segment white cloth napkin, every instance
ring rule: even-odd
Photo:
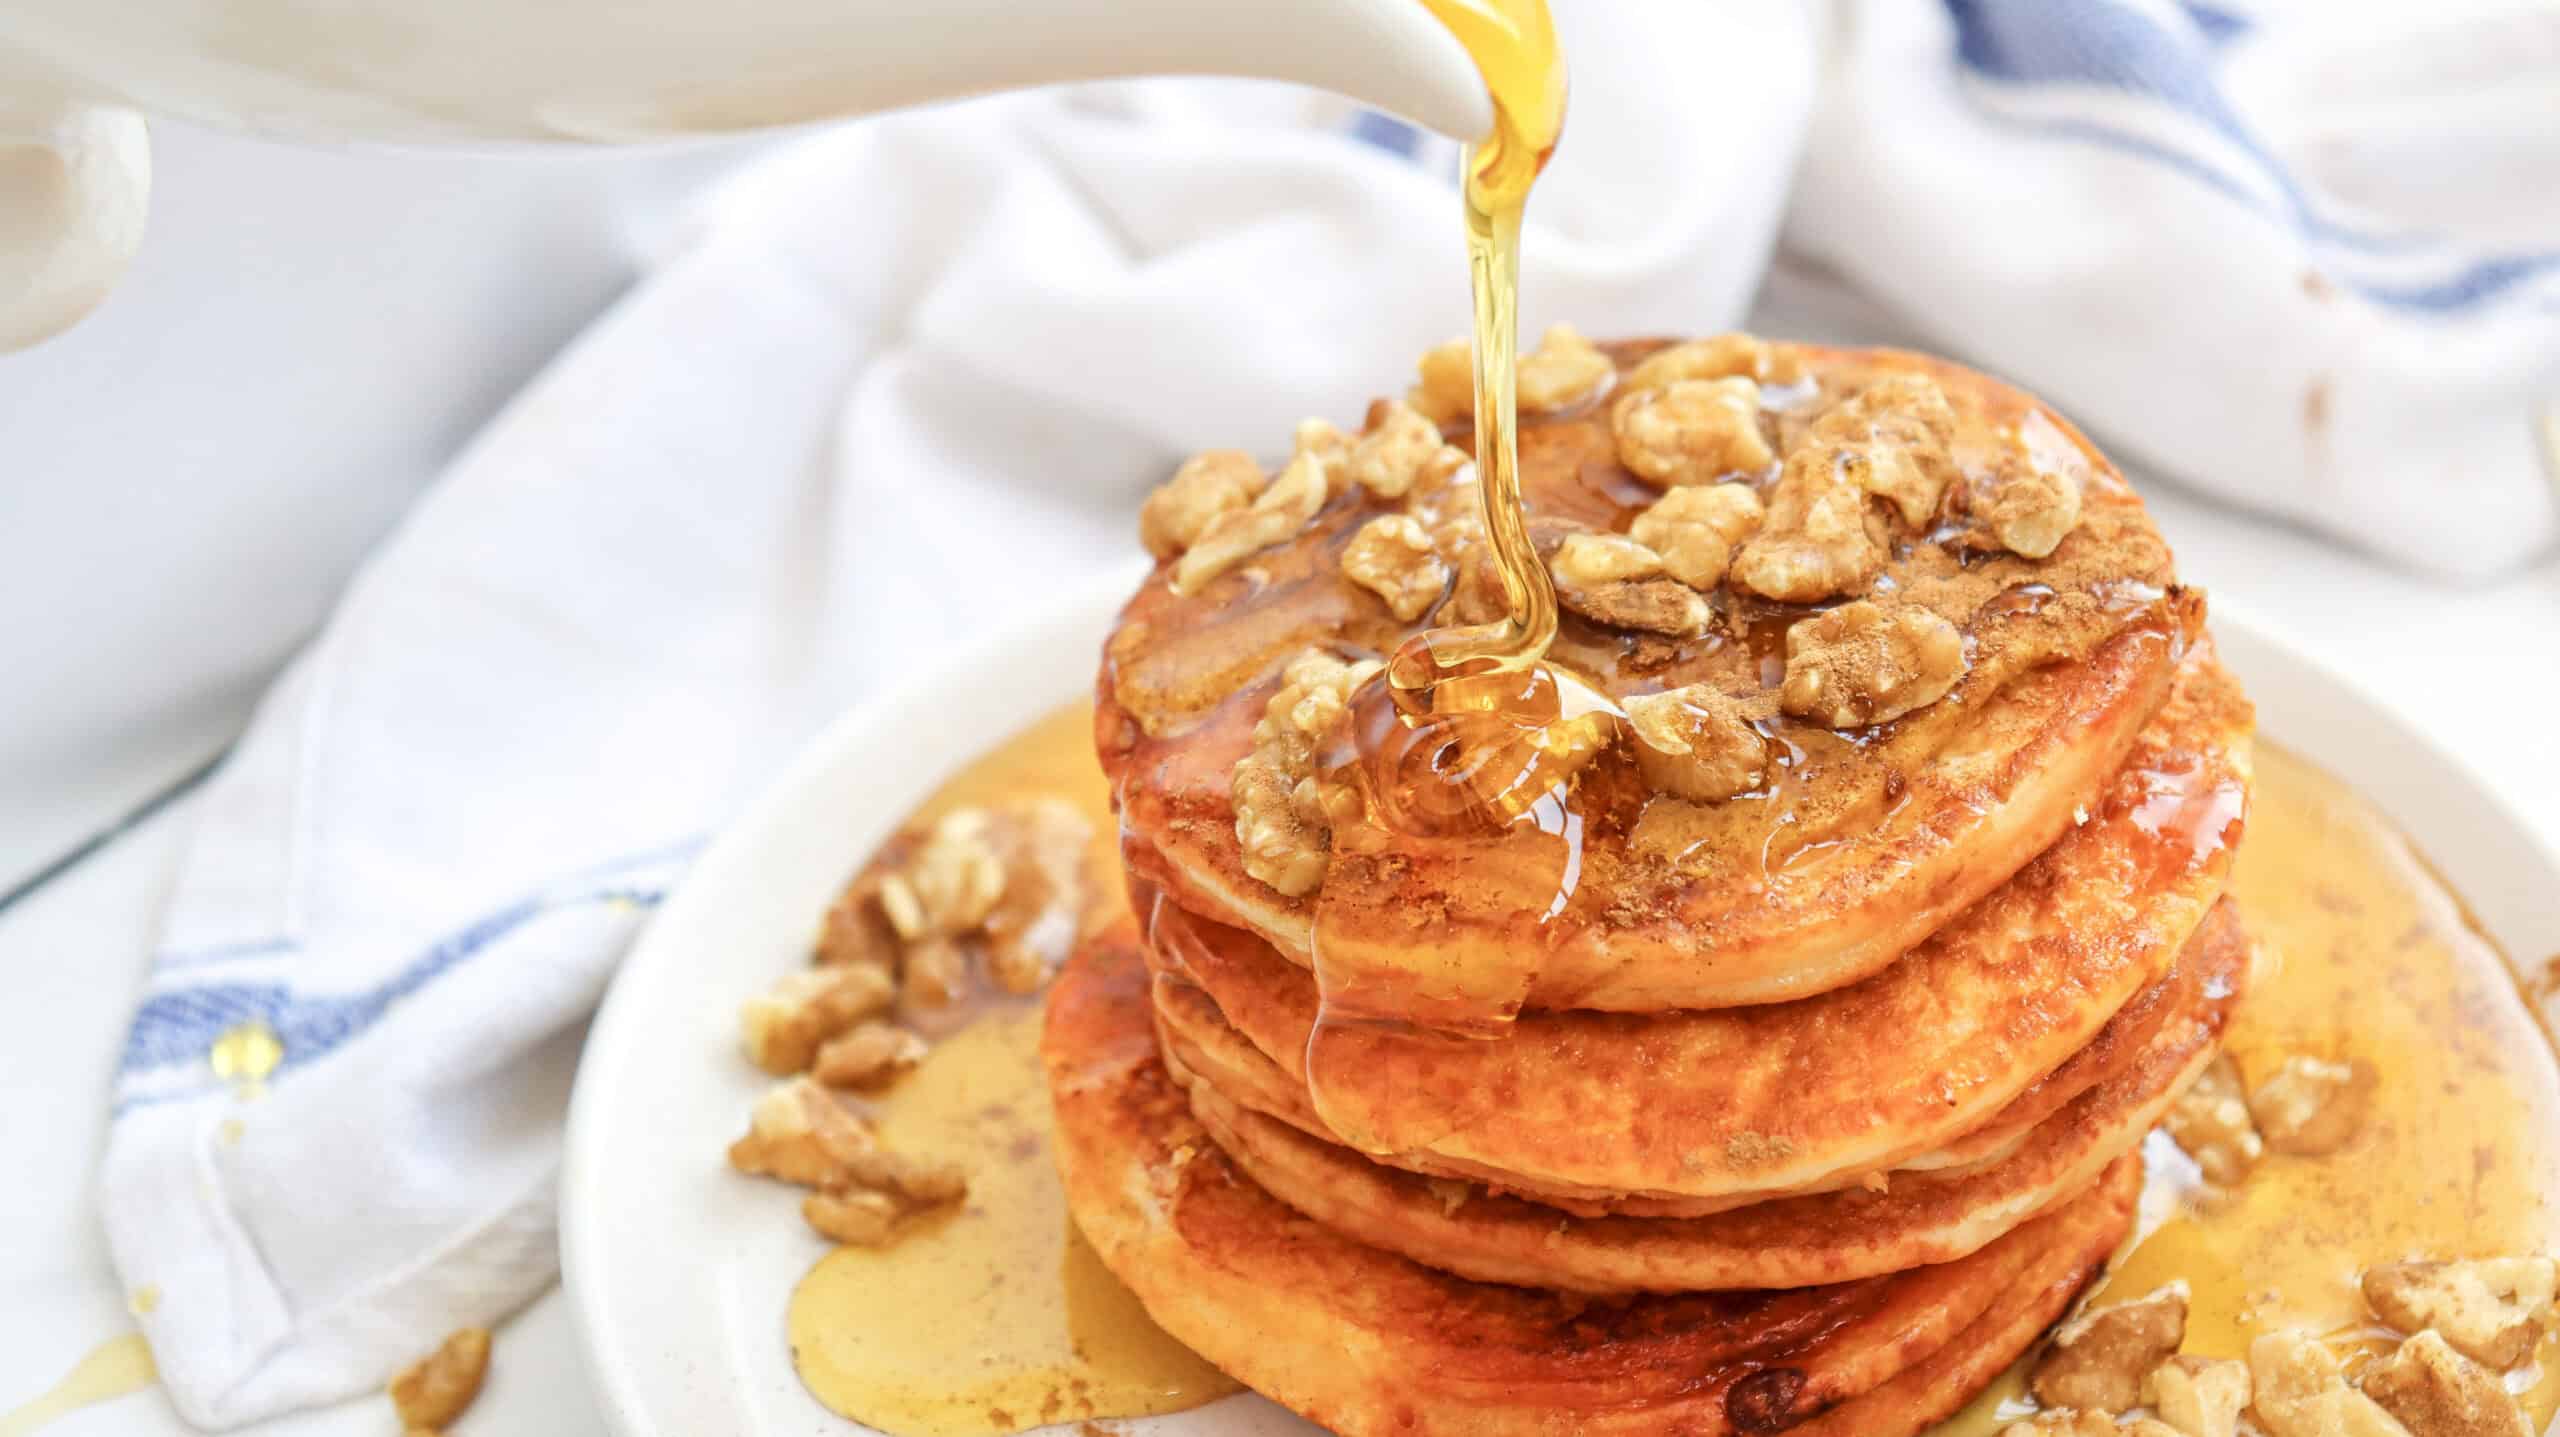
[[[584,1021],[631,933],[698,843],[819,721],[918,658],[1130,552],[1134,501],[1188,449],[1237,442],[1278,450],[1301,415],[1348,420],[1467,313],[1446,144],[1306,96],[1188,82],[1000,99],[817,135],[709,203],[689,243],[514,402],[371,560],[208,789],[121,1071],[102,1193],[111,1245],[182,1413],[224,1427],[370,1388],[456,1325],[499,1317],[550,1282],[558,1124]],[[2135,144],[2032,110],[2080,96],[2121,130],[2141,97],[2000,55],[2068,10],[2099,55],[2133,22],[2189,58],[2206,93],[2253,40],[2199,7],[1957,5],[1971,39],[1960,64],[1949,11],[1881,0],[1829,38],[1810,9],[1588,1],[1560,8],[1577,81],[1569,139],[1532,212],[1525,313],[1603,333],[1713,331],[1743,312],[1796,183],[1788,234],[1949,345],[2043,384],[2073,414],[2188,478],[2444,569],[2479,571],[2549,541],[2551,509],[2526,438],[2530,384],[2560,357],[2541,271],[2459,306],[2408,310],[2289,212],[2171,158],[2176,136]],[[281,1039],[282,1066],[245,1094],[207,1063],[221,1035],[252,1021]],[[2303,386],[2324,375],[2324,439],[2303,434]],[[2519,163],[2554,158],[2511,136]]]

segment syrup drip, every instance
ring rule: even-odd
[[[152,1353],[141,1334],[129,1334],[107,1341],[88,1353],[53,1388],[27,1404],[0,1415],[0,1437],[29,1437],[40,1429],[79,1410],[129,1395],[153,1384],[158,1376]]]

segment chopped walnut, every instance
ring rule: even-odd
[[[1426,351],[1419,364],[1419,382],[1408,394],[1406,402],[1436,424],[1444,424],[1474,412],[1474,369],[1471,343],[1465,338],[1452,340]]]
[[[1524,413],[1552,413],[1586,402],[1605,390],[1615,375],[1614,365],[1608,356],[1568,324],[1551,325],[1534,349],[1516,357],[1517,404]],[[1462,338],[1433,348],[1420,361],[1420,384],[1407,396],[1411,405],[1436,422],[1443,423],[1474,412],[1472,346]]]
[[[804,1076],[773,1087],[752,1109],[749,1132],[729,1146],[729,1163],[738,1171],[810,1187],[821,1187],[838,1178],[847,1165],[878,1146],[870,1123],[849,1109],[815,1079]]]
[[[900,1203],[883,1193],[857,1189],[840,1192],[814,1192],[803,1199],[802,1214],[808,1225],[822,1236],[843,1246],[884,1247],[894,1238],[905,1210]]]
[[[2153,1437],[2152,1429],[2160,1426],[2142,1419],[2130,1426],[2120,1427],[2113,1416],[2103,1412],[2065,1408],[2042,1411],[2027,1419],[2011,1423],[1999,1430],[1998,1437]]]
[[[1614,364],[1606,355],[1570,325],[1556,324],[1546,330],[1536,347],[1517,361],[1517,392],[1519,408],[1531,413],[1552,413],[1581,404],[1604,392],[1614,377]]]
[[[2002,546],[2026,558],[2047,558],[2078,523],[2083,500],[2077,484],[2066,475],[2035,468],[2021,460],[2011,465],[1993,496],[1986,518],[1991,532]]]
[[[2560,1270],[2551,1258],[2529,1257],[2452,1262],[2418,1261],[2370,1269],[2361,1278],[2365,1300],[2382,1320],[2402,1332],[2435,1331],[2465,1356],[2505,1372],[2529,1359],[2541,1335],[2537,1319],[2553,1302]]]
[[[1288,664],[1281,688],[1273,694],[1254,733],[1255,747],[1232,771],[1230,795],[1246,872],[1286,896],[1299,897],[1315,890],[1329,861],[1330,827],[1312,777],[1316,744],[1340,721],[1352,691],[1381,667],[1372,660],[1351,665],[1318,650],[1308,650]]]
[[[1811,603],[1860,588],[1882,567],[1885,555],[1883,523],[1870,513],[1866,497],[1842,459],[1845,449],[1808,442],[1789,454],[1770,493],[1763,525],[1734,557],[1729,577],[1741,588],[1782,602]]]
[[[1419,487],[1435,486],[1467,463],[1466,452],[1444,442],[1436,422],[1403,402],[1388,401],[1373,411],[1371,425],[1349,448],[1345,468],[1348,478],[1383,498],[1402,498]]]
[[[1341,565],[1346,578],[1379,596],[1398,620],[1409,623],[1421,618],[1443,596],[1452,572],[1435,548],[1431,535],[1416,519],[1406,515],[1383,515],[1365,523],[1342,553]]]
[[[1765,510],[1756,492],[1744,484],[1714,484],[1676,488],[1635,517],[1628,536],[1659,553],[1665,573],[1700,591],[1712,590],[1723,578],[1735,548],[1759,527]]]
[[[2269,1151],[2308,1156],[2328,1155],[2344,1145],[2362,1124],[2377,1078],[2376,1070],[2365,1060],[2334,1061],[2299,1055],[2286,1058],[2274,1073],[2250,1091],[2248,1106]]]
[[[766,992],[749,1000],[741,1009],[741,1040],[749,1060],[778,1077],[806,1070],[822,1044],[851,1027],[888,1009],[894,996],[894,986],[886,971],[868,963],[802,970],[787,975]]]
[[[453,1332],[436,1350],[398,1374],[388,1385],[388,1395],[404,1428],[436,1432],[452,1424],[470,1407],[483,1387],[491,1350],[492,1336],[486,1328],[466,1327]]]
[[[1936,382],[1918,375],[1893,375],[1876,381],[1816,421],[1812,433],[1831,443],[1845,445],[1856,481],[1863,490],[1891,504],[1907,526],[1925,528],[1937,510],[1955,470],[1948,452],[1954,429],[1953,413]]]
[[[1208,450],[1185,461],[1170,479],[1156,489],[1143,504],[1140,517],[1140,536],[1148,551],[1159,559],[1169,559],[1194,545],[1219,515],[1245,508],[1263,491],[1267,479],[1253,457],[1240,450]]]
[[[938,1012],[955,1004],[969,992],[969,951],[954,939],[932,939],[916,943],[907,950],[901,976],[899,1007],[907,1013]]]
[[[984,807],[955,809],[936,822],[910,862],[883,878],[880,894],[881,907],[900,936],[911,943],[968,932],[984,921],[1004,892],[1005,874],[1002,857],[995,846],[992,817]]]
[[[924,1058],[929,1046],[918,1034],[885,1022],[867,1021],[832,1039],[819,1049],[811,1071],[818,1081],[831,1088],[873,1089],[883,1087],[910,1071]]]
[[[2270,1437],[2412,1437],[2405,1427],[2368,1397],[2346,1384],[2339,1361],[2315,1336],[2296,1330],[2264,1334],[2251,1343],[2248,1359],[2253,1388],[2250,1414]]]
[[[1332,492],[1329,466],[1321,454],[1301,450],[1249,505],[1217,513],[1174,565],[1170,582],[1177,593],[1193,593],[1253,555],[1293,537],[1316,515]]]
[[[2206,1180],[2226,1189],[2242,1181],[2261,1156],[2265,1147],[2249,1111],[2238,1072],[2229,1055],[2220,1055],[2173,1104],[2162,1121],[2171,1138],[2196,1162]]]
[[[1791,385],[1803,378],[1803,365],[1792,349],[1772,345],[1750,334],[1734,332],[1673,345],[1648,356],[1625,375],[1620,386],[1627,391],[1664,387],[1677,382],[1742,377],[1762,384]]]
[[[1718,802],[1757,787],[1766,775],[1766,743],[1746,718],[1740,700],[1703,684],[1628,698],[1622,706],[1637,741],[1635,757],[1642,772],[1655,789],[1699,802]]]
[[[2085,1312],[2054,1330],[2051,1345],[2030,1374],[2030,1387],[2038,1402],[2049,1406],[2120,1412],[2140,1404],[2143,1378],[2176,1350],[2184,1337],[2188,1305],[2188,1290],[2183,1282],[2167,1285],[2139,1299]]]
[[[983,922],[988,974],[1002,991],[1020,996],[1040,989],[1067,957],[1081,933],[1097,891],[1086,861],[1094,834],[1089,820],[1072,804],[1059,798],[1044,797],[999,809],[994,838],[1004,863],[1005,881],[1002,894]]]
[[[2236,1437],[2242,1412],[2249,1406],[2252,1388],[2248,1367],[2243,1362],[2176,1354],[2160,1364],[2144,1379],[2143,1398],[2163,1423],[2185,1437]]]
[[[1350,461],[1354,437],[1343,432],[1339,427],[1320,417],[1310,417],[1300,421],[1293,431],[1292,458],[1302,454],[1314,457],[1326,475],[1328,495],[1341,492],[1350,481]]]
[[[2532,1437],[2527,1419],[2497,1374],[2453,1349],[2439,1333],[2428,1331],[2408,1339],[2386,1359],[2367,1368],[2359,1381],[2362,1391],[2419,1437]]]
[[[1965,669],[1964,643],[1953,623],[1916,604],[1890,608],[1861,599],[1796,622],[1787,632],[1785,678],[1780,701],[1785,711],[1840,729],[1890,721],[1937,701],[1952,689]]]
[[[1593,621],[1613,627],[1685,638],[1705,634],[1713,622],[1713,608],[1703,596],[1674,578],[1664,577],[1613,581],[1587,586],[1567,582],[1558,584],[1558,599],[1563,607]]]
[[[1661,573],[1663,568],[1659,554],[1629,537],[1612,533],[1579,532],[1566,535],[1549,564],[1557,581],[1562,584],[1591,586],[1626,580],[1646,578]]]
[[[831,904],[823,920],[812,961],[819,966],[872,966],[887,972],[896,968],[902,943],[880,904],[880,887],[891,865],[883,860],[903,842],[894,838],[879,858],[859,872]]]
[[[1775,454],[1759,426],[1759,387],[1747,378],[1678,381],[1629,393],[1618,400],[1611,411],[1611,426],[1619,462],[1639,477],[1659,487],[1688,486],[1763,474],[1775,461]]]

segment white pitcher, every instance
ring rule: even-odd
[[[626,143],[857,115],[988,91],[1055,82],[1155,74],[1219,74],[1286,80],[1330,89],[1462,139],[1491,127],[1483,85],[1463,51],[1418,0],[11,0],[0,8],[0,350],[31,344],[72,323],[106,294],[139,242],[148,205],[149,153],[141,115],[164,114],[291,139],[410,142],[520,140]]]

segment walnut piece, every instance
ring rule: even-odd
[[[1351,480],[1349,470],[1354,436],[1346,434],[1337,426],[1319,416],[1300,420],[1292,432],[1292,458],[1302,454],[1312,456],[1326,475],[1328,496],[1341,492]]]
[[[2121,1426],[2107,1413],[2070,1409],[2057,1409],[2040,1412],[2026,1420],[2012,1423],[2000,1429],[1999,1437],[2177,1437],[2171,1428],[2152,1419],[2142,1418]]]
[[[931,1013],[950,1008],[969,992],[970,955],[968,949],[955,939],[937,938],[914,943],[906,950],[901,973],[899,1008],[906,1013]]]
[[[1679,381],[1626,394],[1611,409],[1611,427],[1619,462],[1637,476],[1661,488],[1707,484],[1727,479],[1762,475],[1775,461],[1775,454],[1759,426],[1759,387],[1746,377]]]
[[[2166,1113],[2162,1124],[2171,1138],[2197,1163],[2207,1181],[2224,1188],[2237,1185],[2261,1157],[2265,1147],[2249,1111],[2237,1068],[2227,1054],[2218,1056]]]
[[[2406,1428],[2373,1400],[2346,1384],[2338,1359],[2313,1335],[2296,1330],[2264,1334],[2251,1343],[2248,1359],[2253,1388],[2250,1414],[2270,1437],[2412,1437]]]
[[[1401,499],[1419,487],[1430,487],[1449,477],[1467,463],[1466,452],[1444,442],[1436,422],[1403,402],[1389,401],[1374,410],[1369,428],[1349,447],[1345,468],[1348,478],[1381,498]]]
[[[2081,518],[2082,498],[2078,485],[2067,475],[2037,469],[2022,459],[2010,465],[1994,495],[1986,517],[1991,532],[2002,546],[2026,558],[2040,559],[2050,556]]]
[[[803,1076],[775,1086],[751,1110],[749,1132],[731,1144],[727,1154],[731,1166],[742,1173],[773,1178],[806,1187],[823,1187],[837,1179],[849,1164],[878,1146],[872,1127],[814,1078]]]
[[[1628,536],[1659,553],[1664,571],[1688,586],[1702,591],[1711,590],[1723,579],[1735,548],[1759,527],[1765,511],[1756,492],[1744,484],[1713,484],[1676,488],[1635,517]]]
[[[1517,360],[1517,392],[1519,408],[1529,413],[1554,413],[1594,399],[1608,387],[1615,374],[1614,362],[1574,328],[1562,323],[1548,327],[1535,348]]]
[[[1780,697],[1783,710],[1839,729],[1888,722],[1939,700],[1953,688],[1965,669],[1963,640],[1953,623],[1917,604],[1890,608],[1861,599],[1796,622],[1787,632],[1785,678]]]
[[[813,1192],[803,1199],[802,1207],[803,1220],[820,1235],[842,1246],[881,1247],[892,1242],[906,1209],[894,1199],[880,1192],[856,1189],[842,1192]]]
[[[2137,1300],[2086,1311],[2054,1330],[2050,1346],[2030,1373],[2029,1385],[2037,1401],[2048,1406],[2120,1413],[2140,1403],[2143,1378],[2176,1350],[2184,1337],[2188,1306],[2188,1287],[2182,1282],[2167,1285]]]
[[[881,907],[900,936],[911,943],[965,933],[983,922],[1003,893],[1006,872],[994,843],[992,817],[985,808],[965,807],[951,811],[935,823],[909,863],[882,878]]]
[[[1067,800],[1044,796],[996,809],[993,839],[1004,865],[1004,891],[982,922],[988,974],[1002,991],[1020,996],[1042,988],[1073,949],[1098,892],[1087,862],[1094,831],[1086,816]]]
[[[1419,382],[1407,395],[1407,403],[1437,425],[1474,413],[1474,373],[1471,341],[1460,337],[1426,351],[1419,364]]]
[[[2373,1066],[2364,1060],[2334,1061],[2297,1054],[2282,1061],[2276,1072],[2251,1090],[2247,1104],[2269,1151],[2313,1157],[2332,1153],[2344,1145],[2362,1125],[2378,1077]]]
[[[1558,600],[1563,607],[1596,622],[1613,627],[1685,638],[1703,635],[1713,623],[1713,607],[1697,591],[1668,576],[1611,581],[1593,585],[1558,583]]]
[[[819,1082],[831,1088],[875,1089],[886,1086],[913,1069],[928,1052],[928,1045],[919,1035],[884,1021],[864,1022],[830,1040],[818,1051],[811,1072]]]
[[[1843,460],[1844,449],[1807,442],[1788,455],[1769,497],[1763,526],[1735,555],[1729,576],[1741,588],[1781,602],[1808,603],[1860,589],[1883,566],[1886,532]]]
[[[1854,476],[1861,489],[1891,504],[1905,524],[1915,529],[1925,528],[1935,514],[1956,471],[1948,451],[1954,431],[1954,415],[1937,383],[1921,375],[1895,375],[1877,380],[1815,422],[1814,433],[1852,453]]]
[[[1263,491],[1267,478],[1253,457],[1239,450],[1225,449],[1198,453],[1179,466],[1173,476],[1151,493],[1140,509],[1140,535],[1148,551],[1160,560],[1170,558],[1191,547],[1220,515],[1246,507]]]
[[[1733,332],[1677,344],[1648,355],[1621,379],[1621,389],[1629,391],[1664,387],[1678,382],[1741,377],[1760,384],[1791,385],[1803,379],[1803,365],[1793,349],[1772,345],[1747,333]]]
[[[1347,663],[1319,650],[1308,650],[1291,661],[1255,730],[1253,750],[1234,768],[1230,792],[1242,860],[1248,874],[1288,897],[1301,897],[1318,887],[1329,860],[1330,826],[1312,776],[1317,745],[1343,717],[1350,693],[1381,668],[1375,661]]]
[[[1176,593],[1192,594],[1255,554],[1294,537],[1314,517],[1332,493],[1331,468],[1322,454],[1304,450],[1294,455],[1281,472],[1249,505],[1217,513],[1174,564],[1170,582]]]
[[[2560,1269],[2551,1258],[2531,1257],[2450,1262],[2416,1261],[2375,1268],[2363,1274],[2361,1287],[2369,1307],[2386,1323],[2402,1332],[2436,1331],[2462,1355],[2502,1371],[2511,1370],[2530,1358],[2541,1335],[2537,1317],[2553,1303]]]
[[[1624,700],[1623,708],[1637,743],[1634,753],[1640,769],[1655,789],[1697,802],[1718,802],[1757,787],[1765,777],[1768,755],[1763,737],[1746,719],[1740,700],[1702,683]]]
[[[2144,1379],[2143,1398],[2163,1423],[2184,1437],[2235,1437],[2242,1412],[2248,1407],[2253,1390],[2245,1362],[2175,1354],[2161,1363]]]
[[[868,963],[809,969],[788,974],[765,992],[747,1001],[740,1014],[742,1044],[749,1060],[767,1072],[781,1077],[807,1069],[822,1044],[851,1027],[888,1009],[894,997],[894,985],[886,970]]]
[[[1579,532],[1566,535],[1550,561],[1550,567],[1558,583],[1587,586],[1651,577],[1664,571],[1659,554],[1630,537],[1612,533]]]
[[[451,1333],[436,1350],[393,1377],[387,1389],[399,1420],[406,1429],[436,1432],[454,1423],[471,1405],[483,1387],[491,1350],[492,1336],[486,1328],[466,1327]]]
[[[1398,514],[1375,517],[1363,525],[1343,552],[1341,566],[1346,578],[1380,597],[1398,620],[1409,623],[1421,618],[1445,593],[1452,570],[1439,554],[1428,531],[1413,517]]]
[[[2410,1338],[2384,1360],[2367,1368],[2358,1384],[2367,1395],[2419,1437],[2532,1437],[2526,1418],[2496,1373],[2454,1350],[2439,1333],[2427,1331]]]

